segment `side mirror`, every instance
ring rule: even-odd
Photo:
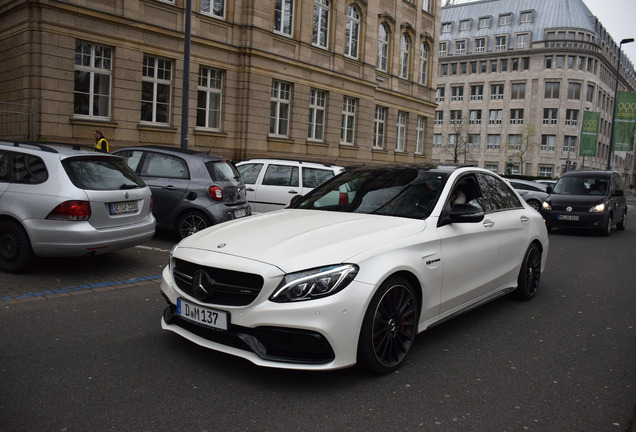
[[[614,190],[613,194],[612,192],[612,196],[616,196],[619,197],[624,196],[624,191],[620,189],[616,190]]]
[[[550,194],[554,191],[553,190],[552,186],[548,186],[546,189],[546,193]]]
[[[296,203],[298,203],[303,197],[303,195],[296,195],[292,197],[288,206],[286,207],[294,207]]]
[[[485,215],[481,209],[469,204],[456,204],[448,211],[444,212],[438,223],[438,227],[439,227],[453,223],[473,223],[480,222],[484,219]]]

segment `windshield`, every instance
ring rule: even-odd
[[[554,194],[577,195],[606,195],[609,179],[608,177],[591,176],[571,176],[561,178],[555,186],[553,192]]]
[[[440,193],[447,178],[447,174],[419,168],[384,168],[382,169],[359,169],[347,171],[318,187],[290,207],[295,208],[373,214],[421,219],[426,218],[430,213],[438,199]]]

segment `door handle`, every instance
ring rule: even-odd
[[[530,221],[529,217],[528,217],[524,215],[523,214],[520,218],[520,219],[522,223],[526,223]]]
[[[247,187],[246,190],[252,192],[256,190],[251,187]]]
[[[290,194],[298,194],[298,192],[294,190],[291,190],[287,192]]]
[[[175,190],[179,189],[177,188],[172,185],[166,185],[168,186],[164,186],[163,189],[170,190]]]
[[[486,228],[493,228],[495,226],[495,222],[491,220],[484,220],[483,222],[483,226]]]

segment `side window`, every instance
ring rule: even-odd
[[[183,159],[174,156],[150,152],[147,155],[141,174],[146,176],[171,178],[180,179],[185,179],[189,178],[189,174],[186,163]]]
[[[267,185],[282,186],[295,187],[299,186],[299,176],[298,167],[286,165],[278,165],[270,164],[267,169],[262,184]]]
[[[482,188],[487,207],[493,212],[523,207],[520,201],[507,184],[499,178],[488,174],[479,173],[478,176],[481,188]]]
[[[263,163],[253,163],[249,164],[246,164],[238,166],[237,167],[243,181],[247,184],[255,184],[261,171],[263,167]]]
[[[10,153],[0,151],[0,182],[8,182],[9,180],[8,164]]]
[[[320,184],[334,176],[334,172],[330,170],[311,168],[302,168],[303,187],[311,188],[315,188]]]
[[[449,200],[449,203],[451,207],[458,204],[466,204],[475,206],[483,211],[487,210],[479,187],[476,179],[472,174],[461,178],[454,187]]]
[[[117,156],[123,157],[125,163],[134,171],[136,172],[140,161],[143,154],[143,152],[139,150],[126,150],[118,153],[117,152]]]
[[[612,187],[611,192],[613,193],[618,190],[623,190],[623,184],[622,179],[619,175],[613,174],[612,175]]]
[[[41,158],[33,155],[26,154],[14,153],[13,170],[14,181],[17,183],[36,184],[44,182],[48,179],[48,173],[45,165]]]

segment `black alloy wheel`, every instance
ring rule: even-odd
[[[541,274],[541,268],[542,254],[538,245],[534,243],[529,246],[526,252],[523,260],[518,278],[518,285],[515,292],[517,297],[522,300],[529,300],[535,297],[539,287]]]
[[[179,220],[178,225],[178,233],[180,238],[183,239],[210,226],[210,223],[207,217],[202,214],[198,212],[188,212],[182,216]]]
[[[0,221],[0,270],[10,273],[19,273],[24,271],[32,265],[34,257],[29,239],[26,233],[22,227],[16,223],[11,221]]]
[[[405,360],[410,350],[417,332],[418,304],[413,287],[406,279],[399,277],[393,277],[384,282],[380,287],[371,301],[364,318],[358,348],[358,361],[360,366],[373,373],[387,373],[398,369]]]

